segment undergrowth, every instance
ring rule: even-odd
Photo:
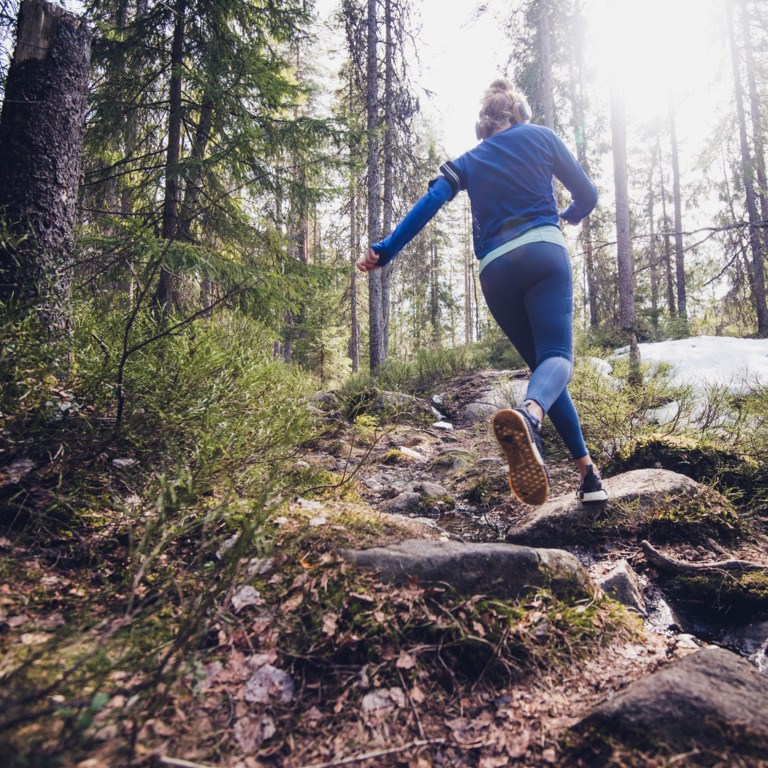
[[[143,717],[161,705],[167,685],[206,639],[214,616],[226,600],[243,558],[264,552],[266,523],[287,499],[318,482],[312,470],[295,468],[302,448],[316,430],[314,418],[300,400],[312,388],[311,378],[271,358],[268,333],[255,322],[223,316],[156,336],[164,321],[142,315],[132,327],[131,355],[125,355],[125,319],[118,311],[104,316],[81,305],[71,345],[57,356],[34,320],[0,322],[0,478],[2,574],[16,589],[2,598],[0,617],[7,624],[0,645],[6,656],[0,672],[4,693],[0,708],[0,734],[7,734],[53,715],[61,725],[56,752],[72,748],[104,691],[139,698]],[[77,591],[70,601],[59,583]],[[120,413],[117,395],[118,381],[124,395]]]

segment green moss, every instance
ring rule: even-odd
[[[731,543],[748,534],[748,528],[740,519],[730,502],[718,493],[708,488],[702,488],[693,498],[681,496],[665,501],[651,511],[646,524],[647,535],[657,541],[677,541],[690,544],[703,543],[709,538],[724,542]]]
[[[381,460],[382,464],[388,465],[407,464],[412,463],[416,460],[397,449],[391,449],[385,454]]]
[[[354,393],[349,396],[344,403],[344,409],[347,420],[354,421],[360,416],[365,415],[373,411],[376,405],[380,401],[381,395],[380,390],[374,387],[370,387]]]
[[[640,468],[659,467],[685,475],[701,483],[715,482],[723,488],[736,488],[746,493],[752,493],[759,484],[756,463],[742,454],[707,441],[679,435],[658,435],[654,434],[634,441],[613,456],[605,465],[604,471],[608,476]]]
[[[464,498],[470,503],[480,506],[491,507],[497,506],[509,500],[510,496],[510,490],[507,475],[489,477],[481,477],[473,481],[463,493]]]
[[[700,573],[679,575],[664,580],[664,587],[670,596],[690,610],[711,617],[713,611],[731,621],[749,620],[754,621],[768,621],[768,571],[756,571],[741,573],[721,571],[705,571]]]
[[[450,495],[434,496],[423,494],[418,503],[413,510],[417,517],[429,513],[436,508],[441,511],[445,511],[454,509],[456,505],[456,501],[454,497]]]
[[[612,502],[604,507],[598,506],[586,510],[576,518],[559,524],[558,531],[559,540],[593,546],[596,541],[620,534],[636,536],[658,542],[679,542],[689,544],[705,543],[710,538],[729,544],[749,534],[749,528],[739,517],[730,502],[720,494],[708,488],[701,488],[693,498],[682,493],[662,499],[651,508],[637,501],[629,502]]]

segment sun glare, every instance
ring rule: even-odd
[[[666,113],[669,96],[704,95],[707,86],[716,77],[720,64],[722,48],[714,31],[713,4],[704,0],[645,0],[641,3],[630,0],[599,0],[603,10],[595,21],[598,73],[604,79],[617,78],[625,93],[628,112],[654,119]]]

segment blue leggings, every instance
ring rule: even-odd
[[[567,389],[573,370],[572,326],[573,320],[572,276],[569,254],[561,245],[547,242],[534,242],[520,247],[498,257],[483,269],[480,278],[483,293],[491,314],[533,372],[525,398],[538,403],[549,417],[575,460],[583,458],[588,452],[584,442],[577,413]]]

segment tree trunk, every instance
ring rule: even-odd
[[[71,295],[71,259],[76,212],[77,192],[82,163],[82,143],[87,94],[91,39],[91,32],[83,21],[42,0],[23,0],[19,12],[16,50],[8,71],[0,124],[0,209],[12,231],[12,239],[0,249],[0,301],[38,302],[51,332],[64,332],[69,326],[69,307]]]
[[[554,107],[553,94],[552,71],[551,37],[549,25],[549,0],[539,0],[538,7],[538,30],[542,64],[540,86],[540,100],[543,112],[545,126],[554,130]]]
[[[746,126],[746,120],[738,54],[734,30],[733,11],[730,0],[725,0],[728,31],[731,51],[734,86],[742,163],[742,175],[745,191],[750,233],[750,249],[752,257],[754,284],[753,300],[756,308],[758,337],[768,337],[768,308],[766,304],[765,282],[759,220],[754,185],[754,167],[749,148]]]
[[[636,316],[635,309],[631,246],[629,233],[630,229],[627,178],[625,121],[623,94],[618,83],[614,80],[611,90],[611,123],[616,209],[617,254],[619,297],[619,317],[621,328],[625,330],[634,330]]]
[[[678,150],[673,99],[670,94],[669,105],[669,125],[673,180],[673,189],[675,257],[676,267],[677,301],[677,311],[679,319],[687,324],[687,307],[682,226],[682,209]]]
[[[584,50],[586,42],[584,35],[577,30],[579,41],[574,47],[575,55],[570,58],[569,74],[572,109],[572,125],[576,141],[577,159],[587,175],[590,175],[587,149],[584,86]],[[597,296],[597,278],[592,240],[592,231],[589,218],[582,224],[580,236],[585,262],[585,289],[589,306],[589,325],[595,329],[599,323]]]
[[[658,256],[655,220],[655,199],[653,173],[653,165],[648,178],[648,207],[647,211],[649,226],[649,260],[650,282],[651,306],[653,312],[654,324],[657,324],[658,300]]]
[[[437,240],[433,227],[430,245],[430,323],[432,327],[432,340],[434,345],[440,348],[441,344],[439,321],[439,265]]]
[[[757,178],[757,195],[760,207],[761,218],[764,222],[768,222],[768,181],[766,177],[766,172],[763,131],[760,110],[760,97],[758,93],[755,75],[757,69],[754,58],[748,11],[745,0],[741,0],[742,32],[746,61],[746,71],[752,129],[752,135],[755,158],[755,170]],[[762,249],[764,253],[768,242],[768,234],[764,228],[762,234]]]
[[[382,237],[388,236],[392,232],[393,210],[394,143],[394,44],[392,30],[393,25],[391,0],[385,0],[385,73],[384,96],[384,115],[385,131],[383,139],[383,168],[384,174],[383,197],[383,222]],[[389,353],[390,286],[392,262],[381,270],[381,312],[382,316],[381,353],[381,362],[385,361]]]
[[[379,143],[375,133],[378,128],[377,49],[377,15],[376,0],[368,0],[367,37],[367,82],[366,99],[368,142],[367,164],[368,178],[367,198],[368,204],[368,238],[370,243],[377,242],[380,238],[380,200]],[[383,361],[381,354],[383,346],[382,298],[381,269],[369,273],[369,362],[371,372],[377,371]]]
[[[184,50],[186,0],[177,0],[174,10],[174,28],[172,41],[170,65],[168,135],[165,170],[165,182],[161,237],[167,241],[176,240],[178,232],[179,184],[178,167],[181,151],[181,141],[183,110],[182,101],[182,81]],[[163,265],[155,298],[155,304],[167,311],[174,306],[176,293],[175,278],[172,272]]]
[[[352,370],[355,374],[359,371],[360,355],[359,325],[357,311],[357,271],[355,265],[358,258],[357,225],[356,192],[354,180],[350,181],[350,242],[351,264],[350,293],[350,331],[349,354],[352,364]]]
[[[664,170],[662,160],[661,144],[657,133],[657,147],[659,159],[659,168],[662,210],[662,218],[664,234],[664,253],[667,295],[667,308],[670,319],[676,316],[676,307],[674,279],[672,269],[672,259],[670,239],[670,226],[667,211],[667,198],[664,177]]]

